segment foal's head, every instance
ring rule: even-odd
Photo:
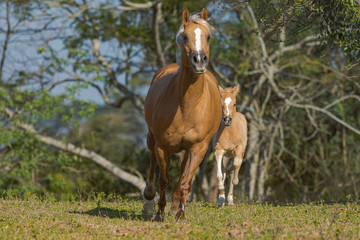
[[[209,58],[209,42],[212,36],[214,29],[208,22],[208,18],[207,11],[203,7],[200,18],[199,14],[189,15],[189,12],[186,8],[183,12],[182,17],[182,25],[178,31],[176,40],[180,51],[177,61],[179,65],[190,66],[195,73],[200,74],[204,73],[208,64]]]
[[[222,104],[223,114],[223,120],[226,126],[230,126],[231,122],[232,122],[232,118],[234,115],[236,111],[236,97],[239,92],[239,85],[238,85],[233,88],[226,88],[224,89],[219,86],[219,90],[220,90]]]

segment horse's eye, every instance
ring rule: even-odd
[[[207,36],[207,40],[209,43],[210,39],[210,35]]]
[[[187,35],[184,35],[183,38],[183,39],[185,43],[188,39]]]
[[[236,104],[232,105],[235,106],[236,106]]]

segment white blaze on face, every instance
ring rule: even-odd
[[[201,50],[201,32],[202,32],[200,28],[197,28],[194,30],[195,34],[195,45],[196,51],[200,52]],[[199,57],[200,59],[200,56]]]
[[[227,111],[227,117],[229,114],[229,105],[231,101],[231,97],[227,97],[229,98],[226,98],[224,102],[225,102]]]

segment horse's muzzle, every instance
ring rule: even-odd
[[[199,73],[200,74],[205,72],[209,61],[207,56],[205,52],[192,52],[189,57],[190,57],[190,62],[193,69],[195,73]]]
[[[232,118],[228,116],[224,116],[226,117],[223,117],[223,119],[225,126],[230,126],[232,121]]]

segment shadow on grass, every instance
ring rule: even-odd
[[[84,214],[92,216],[106,217],[111,218],[119,218],[129,220],[135,220],[150,221],[153,219],[149,217],[145,217],[141,214],[138,214],[133,211],[129,210],[121,210],[104,207],[97,207],[95,208],[84,212],[78,211],[72,211],[69,213],[80,214]]]

